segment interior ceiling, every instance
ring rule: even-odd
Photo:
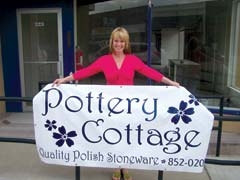
[[[100,2],[109,1],[111,0],[77,0],[77,4],[80,5],[85,5],[97,3]]]

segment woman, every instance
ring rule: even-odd
[[[94,62],[88,66],[82,69],[77,71],[73,74],[63,78],[56,79],[53,83],[53,85],[58,85],[75,80],[81,80],[87,78],[96,74],[103,71],[106,81],[107,85],[134,85],[134,77],[135,71],[155,81],[160,83],[160,82],[178,87],[180,86],[179,83],[171,80],[156,70],[150,67],[143,63],[144,62],[130,52],[131,50],[129,38],[129,34],[125,28],[121,27],[117,27],[112,31],[109,42],[109,54],[101,56]],[[112,180],[120,180],[121,174],[122,173],[125,180],[133,180],[126,169],[122,169],[122,172],[119,168],[113,173]]]

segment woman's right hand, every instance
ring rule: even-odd
[[[68,76],[63,78],[59,78],[54,81],[53,82],[52,86],[57,85],[55,86],[60,86],[58,85],[69,82],[74,80],[73,76],[71,75]]]
[[[59,78],[54,81],[53,82],[52,86],[56,85],[57,86],[58,86],[63,83],[65,82],[64,78]]]

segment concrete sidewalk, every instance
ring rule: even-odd
[[[61,166],[55,165],[45,164],[41,162],[36,151],[35,145],[29,144],[12,143],[0,142],[0,148],[1,146],[0,155],[0,180],[58,180],[75,179],[75,167]],[[113,169],[103,168],[98,168],[80,167],[80,180],[111,180]],[[202,173],[193,173],[171,172],[164,172],[163,177],[164,180],[174,180],[172,179],[187,180],[195,180],[210,180],[208,173],[205,168]],[[129,170],[134,180],[158,180],[158,171],[140,170]]]
[[[53,179],[63,180],[70,179],[75,180],[75,167],[70,167],[46,164],[40,161],[34,144],[10,143],[4,142],[0,142],[0,180],[49,180],[55,180]],[[225,166],[206,164],[202,173],[168,172],[163,172],[163,180],[172,180],[176,179],[181,180],[238,180],[240,175],[240,166]],[[14,137],[32,139],[34,138],[33,120],[32,113],[14,113],[12,114],[8,114],[0,119],[0,137]],[[231,134],[225,133],[222,137],[221,155],[219,159],[240,160],[240,134]],[[97,168],[81,167],[80,176],[80,180],[111,180],[113,169],[103,168]],[[158,180],[158,171],[140,170],[129,170],[133,177],[133,180]],[[218,159],[214,156],[215,150],[216,135],[213,131],[209,148],[209,152],[207,158],[213,158]]]

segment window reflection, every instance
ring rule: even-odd
[[[231,65],[231,58],[229,58],[231,23],[231,17],[233,1],[199,0],[168,0],[152,0],[152,16],[151,65],[171,78],[175,79],[197,96],[222,95],[227,97],[227,106],[240,107],[239,101],[235,101],[236,94],[230,93],[229,84],[229,77],[233,70],[229,71],[229,62]],[[78,43],[84,52],[84,64],[86,65],[95,60],[98,56],[108,53],[108,39],[112,29],[118,26],[123,26],[129,31],[130,35],[133,53],[140,57],[147,64],[147,14],[148,2],[145,0],[113,0],[79,7],[78,10],[78,22],[85,22],[86,26],[79,26],[78,31]],[[147,80],[140,76],[137,84],[147,84]],[[239,79],[236,72],[235,80],[235,85],[239,87]],[[218,102],[210,101],[206,104],[218,106]],[[176,72],[172,74],[174,67]],[[239,69],[236,68],[237,73]]]

